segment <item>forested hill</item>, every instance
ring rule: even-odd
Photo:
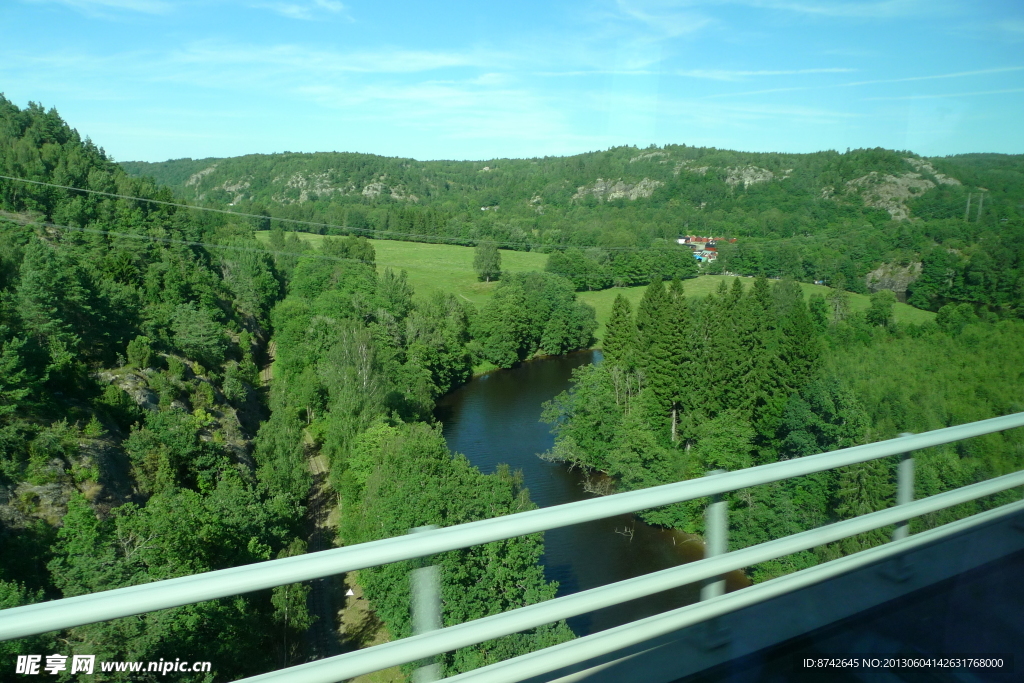
[[[182,198],[250,208],[269,208],[273,215],[314,218],[361,227],[381,208],[430,210],[434,215],[417,227],[431,233],[453,218],[479,224],[481,209],[521,225],[524,241],[537,242],[535,231],[564,230],[561,221],[585,216],[601,225],[627,216],[633,225],[623,227],[634,236],[604,237],[621,246],[635,246],[638,238],[673,236],[685,227],[739,236],[784,237],[817,232],[835,220],[854,219],[874,222],[912,218],[963,218],[968,193],[987,190],[984,214],[998,220],[1024,216],[1024,159],[1018,156],[981,154],[926,159],[907,151],[875,149],[806,154],[750,153],[670,144],[661,148],[620,147],[568,157],[474,161],[424,161],[350,153],[250,155],[225,159],[181,159],[158,163],[126,162],[121,165],[133,176],[150,176]],[[580,245],[601,244],[585,234],[566,241]],[[637,223],[670,227],[644,235]],[[558,244],[561,231],[547,240]]]
[[[860,293],[890,288],[919,308],[936,310],[949,303],[970,305],[1000,315],[1017,315],[1024,290],[1024,156],[977,154],[925,159],[911,152],[873,149],[807,154],[748,153],[671,144],[662,148],[621,147],[574,156],[480,161],[427,161],[343,153],[252,155],[234,158],[121,164],[131,175],[151,177],[182,199],[243,212],[322,223],[315,226],[264,221],[272,227],[405,240],[467,244],[493,240],[504,248],[546,251],[576,247],[587,252],[569,256],[608,284],[617,283],[616,255],[671,243],[681,234],[724,236],[738,241],[719,246],[717,261],[703,270],[824,282]]]
[[[171,191],[129,176],[51,109],[19,108],[0,96],[0,312],[0,609],[290,556],[336,544],[353,544],[398,535],[425,524],[445,526],[532,508],[520,474],[504,468],[486,475],[449,450],[431,415],[435,399],[468,378],[475,362],[507,366],[538,353],[557,354],[593,345],[594,309],[577,301],[571,283],[554,274],[533,272],[504,277],[480,313],[444,291],[416,303],[404,272],[376,271],[374,248],[365,238],[323,239],[317,250],[276,230],[263,246],[249,220],[168,205]],[[100,661],[153,661],[181,656],[214,663],[208,680],[234,680],[323,654],[322,644],[347,639],[351,648],[377,638],[410,635],[408,562],[363,571],[358,575],[368,621],[335,623],[334,590],[297,584],[0,643],[0,661],[38,652],[96,655]],[[447,626],[551,598],[558,585],[546,581],[538,564],[544,542],[536,535],[438,555]],[[573,637],[562,622],[451,652],[440,661],[449,675]],[[103,680],[143,680],[125,672]],[[316,504],[320,492],[338,508]],[[338,522],[311,531],[328,516]]]

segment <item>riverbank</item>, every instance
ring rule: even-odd
[[[553,440],[549,425],[540,421],[542,404],[569,387],[573,370],[596,360],[600,351],[589,350],[525,362],[511,369],[480,375],[440,399],[435,414],[441,422],[443,434],[450,449],[465,455],[472,464],[485,473],[495,472],[502,463],[522,472],[523,482],[534,504],[543,507],[591,499],[586,473],[536,457],[551,448]],[[546,580],[559,582],[558,595],[565,595],[676,566],[703,558],[703,541],[680,531],[649,526],[631,513],[548,531],[544,533],[545,551],[542,561]],[[701,586],[691,585],[568,620],[576,635],[584,635],[697,601]],[[743,572],[734,572],[726,580],[730,591],[749,584]]]

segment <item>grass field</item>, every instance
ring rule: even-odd
[[[378,270],[388,267],[405,271],[418,299],[437,290],[452,292],[479,307],[485,304],[497,283],[485,283],[478,280],[472,266],[474,251],[472,247],[382,240],[370,240],[375,249]],[[635,308],[643,293],[644,287],[631,287],[579,293],[579,298],[595,307],[599,324],[597,336],[602,337],[604,325],[610,315],[612,304],[617,294],[623,294]],[[502,272],[517,272],[543,269],[547,256],[539,253],[501,250]],[[730,286],[733,276],[702,276],[684,281],[684,290],[687,296],[703,297],[716,290],[722,279]],[[935,313],[918,309],[902,303],[897,303],[894,310],[897,322],[918,324],[934,319]],[[855,311],[866,310],[869,305],[869,296],[849,293],[851,308]],[[830,287],[801,283],[805,297],[816,294],[828,295]],[[318,244],[323,236],[304,233],[295,233],[310,243]],[[259,232],[256,237],[263,241],[269,240],[269,232]],[[753,278],[740,278],[746,287],[753,283]]]
[[[621,293],[628,299],[635,310],[645,288],[640,286],[630,288],[615,288],[594,292],[580,292],[577,297],[595,307],[599,324],[597,336],[602,337],[604,325],[610,315],[613,302],[617,295]],[[684,293],[689,297],[703,297],[715,291],[723,279],[729,287],[736,277],[709,275],[683,281]],[[894,316],[897,322],[919,324],[934,319],[935,313],[921,310],[897,301],[894,308]],[[853,311],[864,311],[870,306],[870,296],[853,293],[849,293],[850,306]],[[826,295],[831,291],[828,287],[804,283],[800,283],[805,299],[814,294]],[[748,287],[754,282],[754,278],[741,277],[744,286]]]
[[[374,247],[379,271],[387,267],[397,270],[406,270],[409,282],[418,298],[439,290],[454,293],[480,307],[487,301],[497,282],[486,283],[479,281],[473,268],[474,249],[470,247],[385,240],[370,240]],[[547,256],[539,253],[501,250],[501,264],[503,272],[517,272],[543,269]],[[313,244],[319,244],[323,236],[306,233],[295,233],[300,237]],[[262,231],[257,233],[257,238],[265,242],[269,240],[269,232]]]

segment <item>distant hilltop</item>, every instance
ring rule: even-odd
[[[622,147],[567,157],[473,161],[426,161],[353,153],[286,153],[217,159],[180,159],[157,163],[127,162],[121,164],[130,175],[152,177],[184,199],[234,207],[262,208],[303,207],[288,214],[324,214],[324,207],[397,207],[495,214],[506,219],[572,213],[605,205],[636,210],[656,208],[685,221],[698,212],[760,211],[772,208],[788,214],[799,208],[838,207],[824,212],[898,220],[918,218],[951,218],[964,213],[968,193],[995,195],[1001,190],[982,186],[980,175],[1024,168],[1020,156],[983,154],[927,159],[907,151],[873,149],[805,154],[751,153],[672,144],[661,148]],[[710,216],[702,221],[710,227],[728,222]],[[991,209],[1001,199],[990,195],[986,201]]]

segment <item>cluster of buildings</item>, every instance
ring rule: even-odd
[[[727,242],[732,243],[736,242],[736,238],[727,239],[723,237],[707,237],[687,235],[678,238],[677,243],[691,248],[696,259],[703,262],[709,262],[717,260],[717,247],[720,242]]]

